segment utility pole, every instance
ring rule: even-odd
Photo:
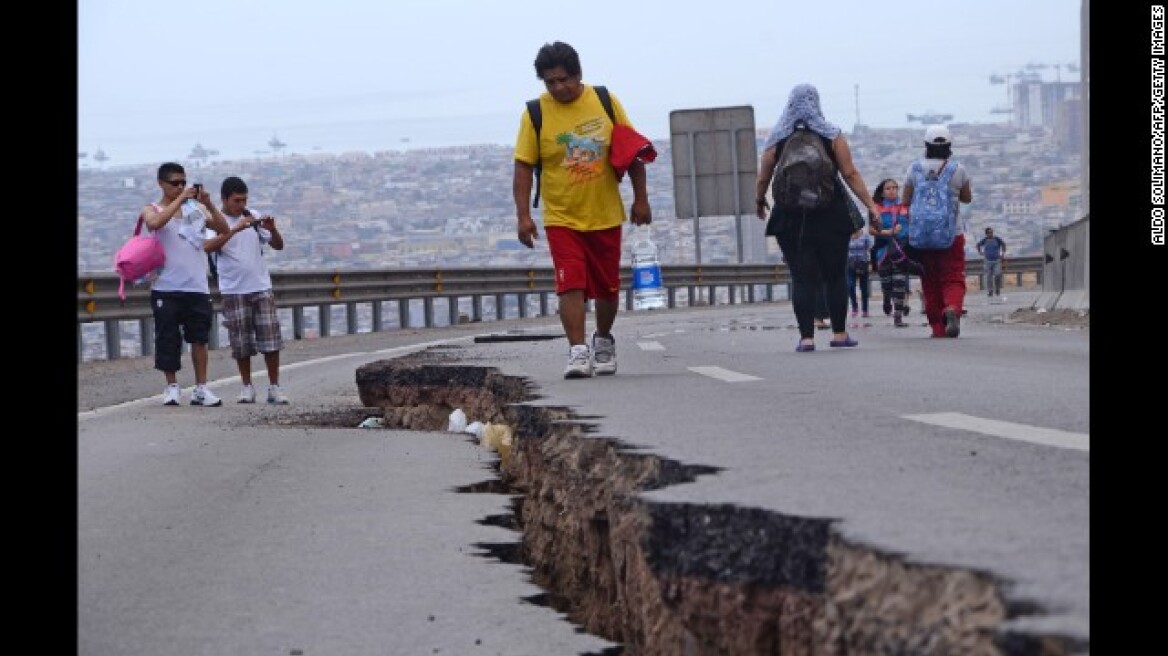
[[[859,90],[858,84],[854,84],[855,101],[856,125],[857,132],[862,125],[860,113]]]

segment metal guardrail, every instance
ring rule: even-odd
[[[446,299],[450,324],[483,320],[483,297],[495,298],[495,320],[506,319],[506,297],[515,297],[519,319],[531,316],[530,296],[538,298],[538,316],[549,315],[549,296],[555,293],[552,268],[451,268],[447,269],[342,269],[300,272],[283,271],[271,273],[277,306],[291,310],[293,339],[304,339],[304,308],[319,307],[319,336],[330,336],[331,305],[346,305],[346,334],[357,333],[357,304],[371,304],[373,331],[386,330],[383,302],[396,302],[399,326],[412,327],[411,301],[422,301],[422,326],[435,327],[435,300]],[[775,301],[774,286],[787,285],[785,298],[789,298],[790,276],[785,264],[729,265],[662,265],[662,276],[670,308],[679,307],[679,293],[685,291],[685,306],[716,304],[720,299],[731,304]],[[141,354],[150,355],[153,348],[153,318],[148,287],[127,287],[125,303],[118,296],[119,277],[111,272],[91,272],[78,275],[78,360],[83,356],[82,324],[104,322],[107,359],[121,358],[121,321],[139,321]],[[1017,284],[1022,287],[1024,275],[1034,273],[1037,285],[1042,283],[1043,257],[1006,259],[1003,275],[1015,275]],[[982,260],[967,260],[966,275],[981,278]],[[471,316],[461,316],[458,299],[471,298]],[[212,282],[211,290],[216,312],[221,311],[217,286]],[[625,309],[633,309],[632,290],[625,290]],[[218,348],[218,330],[212,330],[211,348]],[[622,267],[622,280],[631,280],[631,268]]]

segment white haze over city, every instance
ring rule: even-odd
[[[455,0],[208,0],[188,5],[164,5],[143,0],[89,0],[78,4],[78,146],[80,167],[100,148],[109,158],[107,167],[183,161],[196,143],[230,158],[271,156],[269,141],[278,135],[290,153],[368,151],[481,143],[512,145],[525,101],[544,91],[532,64],[539,46],[558,39],[572,44],[580,54],[585,82],[606,85],[620,98],[636,127],[651,138],[668,138],[671,110],[751,105],[759,129],[773,126],[793,85],[806,81],[818,86],[827,118],[849,132],[859,120],[872,127],[923,127],[905,114],[950,113],[956,123],[1003,122],[1008,115],[990,112],[1007,104],[1007,87],[989,79],[1029,71],[1046,79],[1079,80],[1080,0],[978,0],[971,2],[829,0],[810,3],[739,0],[699,2],[668,0],[562,2]]]

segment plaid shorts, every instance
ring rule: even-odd
[[[232,356],[236,360],[248,358],[259,353],[267,353],[281,350],[283,346],[282,334],[273,292],[268,290],[245,294],[222,294],[222,313],[224,317],[223,326],[227,329]]]

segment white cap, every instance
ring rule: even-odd
[[[938,125],[932,125],[927,128],[925,135],[925,143],[929,144],[940,143],[944,144],[952,142],[949,131],[946,126]]]

